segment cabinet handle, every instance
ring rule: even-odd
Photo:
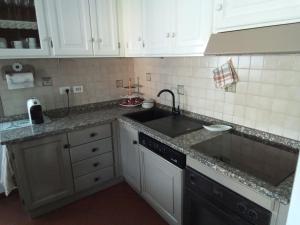
[[[174,31],[172,34],[172,38],[175,38],[176,34]]]
[[[101,179],[97,177],[95,179],[94,177],[94,182],[97,182]]]
[[[138,41],[141,42],[142,40],[142,38],[140,37],[138,37]]]
[[[94,148],[93,147],[92,152],[96,152],[98,149],[99,148]]]
[[[95,40],[96,39],[92,38],[91,37],[90,42],[94,42]]]
[[[170,37],[170,33],[167,33],[166,36],[168,39]]]
[[[97,133],[91,133],[90,136],[91,138],[97,136]]]
[[[145,48],[145,42],[143,40],[142,47]]]
[[[216,10],[217,11],[221,11],[223,8],[223,4],[219,3],[218,5],[217,3]]]
[[[135,145],[139,143],[135,140],[133,140],[133,144]]]
[[[94,167],[98,167],[100,163],[98,162],[97,162],[93,164]]]

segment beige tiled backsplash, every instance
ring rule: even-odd
[[[160,89],[167,88],[171,89],[176,92],[177,85],[184,85],[185,91],[185,95],[179,97],[180,104],[183,109],[254,128],[276,134],[294,139],[300,140],[300,55],[255,55],[251,56],[231,56],[237,70],[240,80],[236,86],[236,93],[226,92],[215,88],[212,77],[212,70],[216,67],[224,63],[228,60],[229,56],[223,56],[169,58],[138,58],[134,59],[134,66],[135,76],[139,76],[145,93],[147,97],[155,98],[160,103],[171,105],[170,96],[166,94],[157,99],[156,95]],[[146,80],[146,73],[151,73],[151,81]]]
[[[26,112],[26,100],[31,97],[36,97],[40,99],[43,106],[46,110],[63,107],[66,106],[66,95],[59,95],[59,87],[66,86],[83,85],[84,93],[70,94],[70,105],[78,105],[116,99],[125,94],[124,89],[120,88],[116,88],[115,80],[122,80],[126,81],[131,75],[133,78],[133,69],[132,60],[124,58],[104,58],[102,59],[40,59],[18,60],[0,60],[0,69],[4,65],[9,65],[15,62],[19,62],[23,64],[30,64],[34,66],[36,70],[36,74],[35,79],[36,87],[27,89],[12,90],[8,90],[6,82],[0,75],[0,92],[5,116],[20,114]],[[51,77],[53,82],[53,86],[42,86],[42,77]]]
[[[184,85],[185,95],[178,97],[180,104],[183,109],[254,128],[294,139],[300,140],[300,55],[255,55],[251,56],[231,56],[238,73],[240,81],[236,86],[236,93],[226,92],[215,88],[212,78],[212,70],[227,61],[228,56],[220,56],[164,58],[113,58],[91,59],[41,59],[19,60],[0,60],[0,67],[17,61],[26,64],[32,64],[36,69],[36,88],[11,91],[7,89],[5,81],[0,76],[0,92],[5,115],[13,115],[26,112],[26,100],[33,96],[38,97],[47,110],[66,106],[66,97],[59,95],[59,87],[63,86],[84,85],[84,92],[80,94],[71,94],[71,105],[77,105],[116,99],[125,93],[122,88],[116,88],[115,81],[120,79],[125,81],[132,76],[139,77],[146,97],[156,98],[158,102],[171,105],[170,95],[164,94],[159,98],[156,97],[158,91],[164,88],[170,88],[176,92],[177,85]],[[43,87],[41,83],[41,77],[53,77],[53,86]],[[146,81],[146,73],[151,73],[151,81]]]

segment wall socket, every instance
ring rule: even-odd
[[[177,85],[177,93],[180,95],[184,95],[184,85]]]
[[[146,81],[151,81],[151,73],[146,73]]]
[[[116,88],[122,88],[123,86],[123,80],[116,80]]]
[[[62,95],[66,94],[66,90],[69,90],[69,93],[71,89],[70,86],[63,86],[65,87],[60,87],[59,90],[60,95]]]
[[[83,93],[83,85],[78,85],[80,86],[73,86],[73,93]]]

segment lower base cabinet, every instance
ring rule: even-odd
[[[141,152],[141,168],[142,188],[141,193],[144,199],[171,225],[182,225],[182,187],[183,171],[180,169],[144,147],[140,146]]]
[[[31,210],[71,195],[74,193],[73,179],[69,153],[69,149],[65,147],[68,143],[66,134],[39,139],[32,141],[23,142],[20,144],[12,145],[15,171],[17,178],[19,191],[23,202],[27,210]]]

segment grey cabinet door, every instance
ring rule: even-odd
[[[139,156],[138,137],[138,133],[135,129],[121,125],[120,130],[120,139],[121,159],[122,165],[123,175],[127,182],[138,192],[140,192],[141,188],[140,181],[140,161]]]
[[[25,142],[11,146],[15,156],[15,161],[14,165],[16,169],[16,173],[19,190],[25,206],[28,210],[34,209],[62,198],[70,195],[74,192],[74,188],[71,167],[69,152],[69,149],[63,147],[68,143],[66,134],[43,138],[37,140]]]

